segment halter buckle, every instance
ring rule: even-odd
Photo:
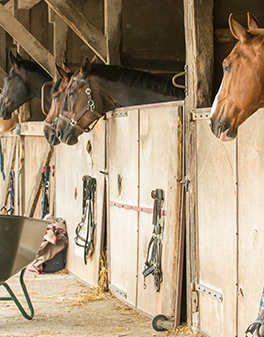
[[[70,124],[71,126],[75,126],[77,123],[78,122],[73,119],[71,119]]]
[[[86,94],[89,95],[92,93],[91,89],[90,88],[86,88],[85,91]]]

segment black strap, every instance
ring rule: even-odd
[[[43,194],[42,209],[42,213],[41,218],[42,220],[45,216],[45,215],[49,213],[49,203],[48,196],[49,184],[50,170],[50,166],[45,166],[44,165],[42,174],[43,186]]]
[[[74,239],[76,245],[80,247],[84,248],[84,263],[87,264],[87,259],[92,253],[94,245],[94,234],[95,230],[94,213],[94,199],[96,188],[96,179],[86,175],[83,178],[83,191],[82,214],[82,218],[81,222],[77,226],[75,232],[76,232],[76,236]],[[85,220],[87,220],[86,236],[85,238],[81,236],[81,232],[84,226]]]
[[[161,250],[162,246],[161,239],[162,228],[161,221],[161,212],[163,204],[164,199],[163,194],[163,189],[156,189],[151,192],[151,196],[154,200],[153,213],[153,218],[152,222],[153,226],[153,231],[152,236],[149,242],[145,264],[145,268],[142,273],[144,278],[144,288],[146,288],[145,278],[153,273],[155,286],[157,293],[160,289],[160,285],[163,279],[162,277],[161,262]]]
[[[15,177],[14,172],[12,169],[10,172],[10,179],[9,188],[7,192],[4,205],[1,207],[0,212],[4,213],[5,214],[13,215],[14,213],[14,197],[15,193],[14,188],[14,181]],[[9,207],[7,210],[7,205],[8,199],[9,197]]]

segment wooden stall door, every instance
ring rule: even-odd
[[[263,205],[264,189],[264,135],[263,131],[264,125],[264,109],[261,109],[252,116],[239,128],[238,143],[238,177],[239,187],[238,192],[239,226],[238,230],[239,240],[238,265],[238,336],[243,336],[247,326],[256,319],[264,283],[264,271],[263,267],[264,261],[263,253],[264,233],[264,209]]]
[[[127,117],[113,118],[108,119],[109,165],[109,197],[110,277],[110,290],[140,312],[150,317],[162,313],[169,316],[174,316],[175,306],[179,229],[181,177],[182,109],[177,103],[169,103],[142,107],[135,109],[127,109]],[[152,274],[146,278],[146,289],[144,285],[143,273],[149,241],[153,233],[152,217],[153,201],[150,191],[161,188],[164,192],[164,210],[167,214],[162,217],[163,230],[162,243],[162,260],[163,280],[160,291],[156,293]]]
[[[105,122],[102,118],[91,133],[81,135],[77,144],[73,146],[62,144],[55,147],[56,165],[56,216],[61,217],[66,220],[68,234],[70,243],[68,247],[67,258],[67,269],[78,278],[87,284],[92,287],[98,283],[98,276],[100,263],[102,244],[102,232],[103,234],[102,222],[104,191],[104,175],[99,171],[104,171],[105,165]],[[94,212],[95,224],[94,248],[93,253],[87,260],[87,264],[84,263],[83,248],[76,246],[74,240],[76,236],[75,230],[82,217],[83,182],[81,177],[88,175],[96,179],[96,185]]]
[[[199,306],[200,328],[201,332],[211,337],[236,336],[236,299],[237,267],[237,255],[236,196],[237,192],[236,185],[236,142],[222,143],[219,139],[215,139],[208,125],[208,120],[201,120],[196,122],[197,128],[197,210],[198,227],[197,232],[198,270],[198,278],[195,287],[199,297]]]

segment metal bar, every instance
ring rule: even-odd
[[[114,207],[122,208],[130,210],[134,210],[140,212],[149,213],[153,213],[153,209],[151,208],[136,206],[135,206],[124,204],[119,203],[115,202],[109,201],[109,206],[116,206]],[[161,215],[166,216],[166,212],[165,210],[161,210]]]
[[[26,270],[26,268],[25,268],[21,271],[20,275],[20,279],[19,277],[21,287],[23,291],[25,297],[30,313],[29,315],[22,306],[14,293],[6,282],[5,282],[2,284],[10,295],[10,297],[2,297],[1,296],[0,301],[6,301],[13,300],[24,318],[31,320],[34,316],[34,309],[33,307],[28,293],[24,282],[24,274]]]
[[[197,291],[205,294],[215,299],[220,302],[223,302],[223,294],[222,294],[211,289],[203,285],[196,283],[195,284],[195,290],[197,290]]]

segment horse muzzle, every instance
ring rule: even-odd
[[[236,138],[237,133],[236,131],[231,129],[231,127],[228,123],[222,122],[215,122],[211,117],[209,124],[211,130],[215,136],[215,137],[220,139],[222,141],[230,141]]]

